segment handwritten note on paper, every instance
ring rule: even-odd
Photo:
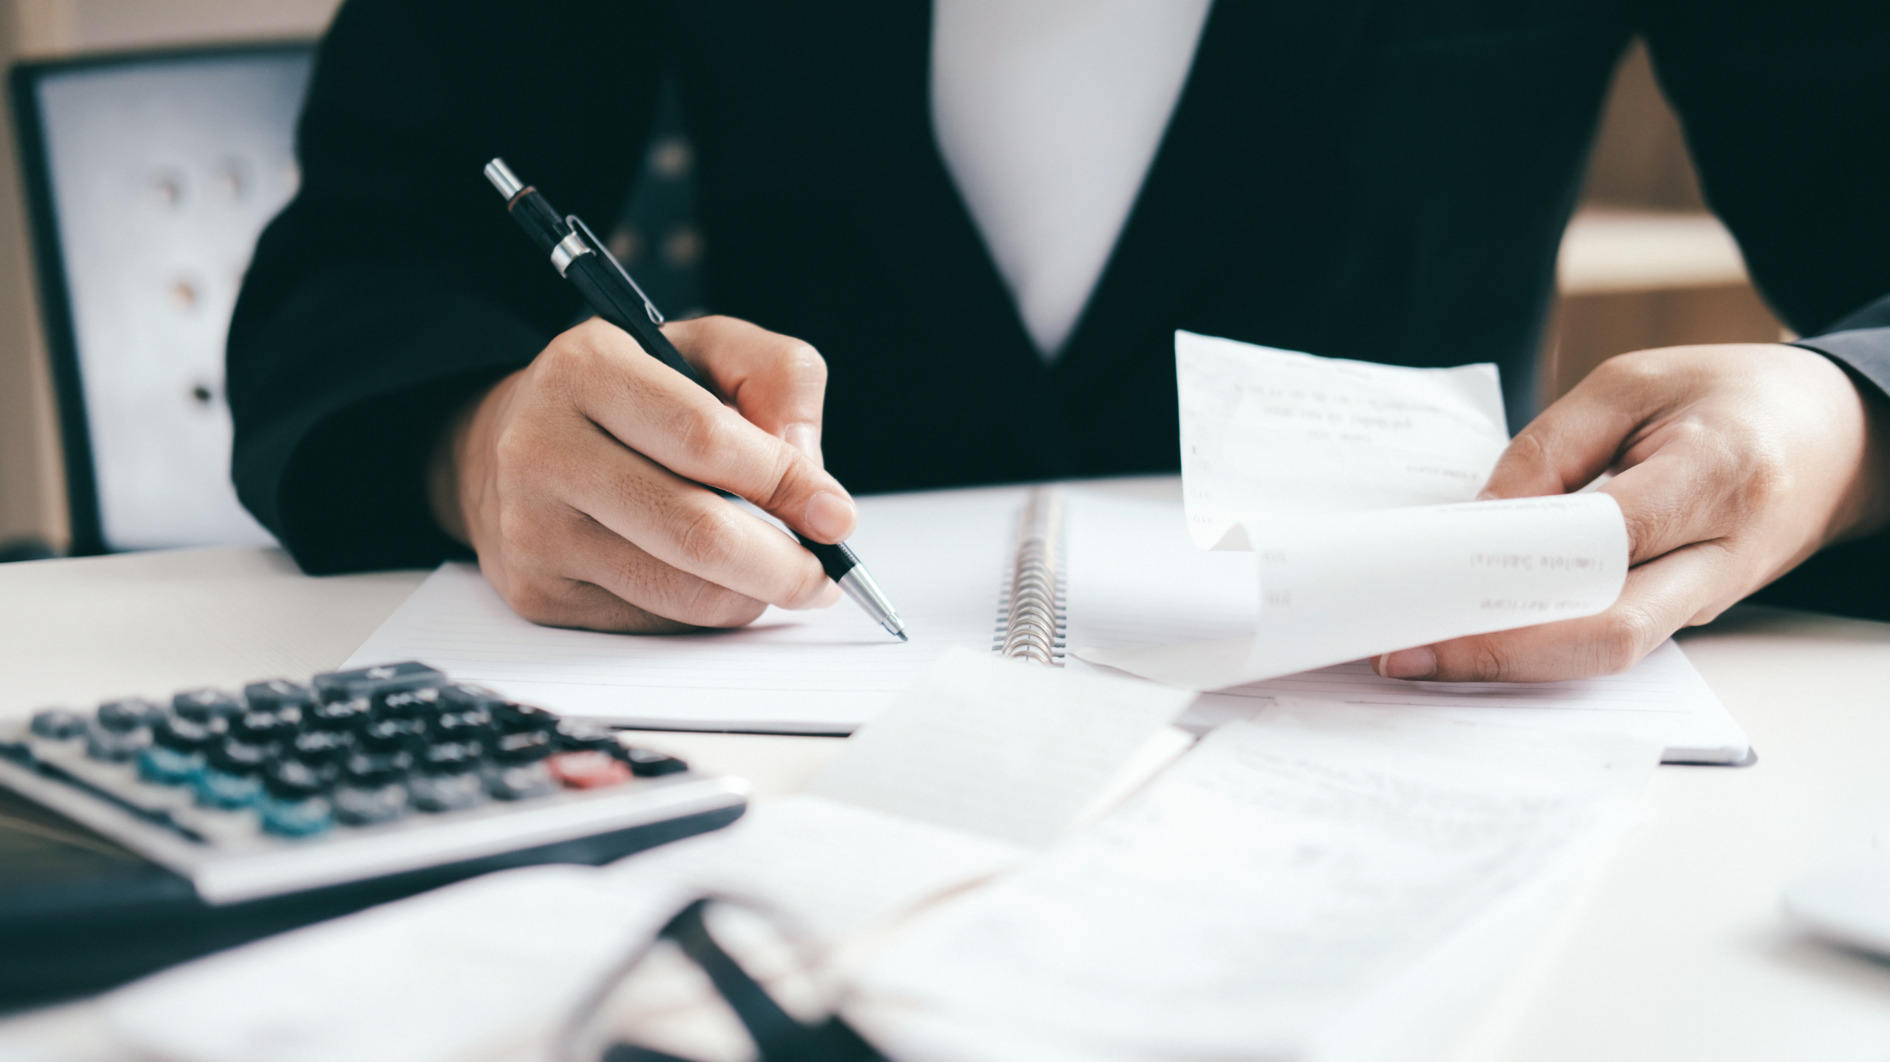
[[[1356,511],[1470,501],[1483,485],[1508,440],[1498,373],[1492,364],[1476,364],[1444,369],[1421,369],[1321,357],[1182,332],[1176,338],[1184,490],[1191,534],[1201,548],[1246,548],[1239,534],[1240,523],[1261,516]]]
[[[1425,1056],[1390,1019],[1427,1020],[1448,994],[1498,982],[1558,913],[1543,895],[1562,898],[1632,820],[1656,756],[1653,746],[1616,738],[1568,736],[1447,722],[1380,710],[1333,708],[1326,712],[1276,715],[1222,727],[1117,814],[1016,873],[923,919],[864,972],[863,1005],[848,1016],[871,1020],[874,1000],[900,1000],[904,1015],[927,1014],[984,1034],[983,1048],[965,1057],[1004,1057],[988,1047],[1014,1039],[1125,1058],[1353,1058],[1378,1045],[1400,1060]],[[959,1057],[931,1049],[935,1029],[880,1010],[882,1046],[900,1057]],[[1463,946],[1493,933],[1525,947],[1495,951]],[[1389,1036],[1374,1046],[1353,1038]]]
[[[1498,383],[1492,366],[1413,370],[1321,358],[1177,332],[1177,365],[1181,379],[1184,498],[1195,544],[1212,550],[1252,550],[1258,557],[1260,616],[1253,636],[1175,645],[1076,649],[1079,658],[1174,685],[1214,690],[1446,639],[1593,615],[1612,605],[1624,582],[1628,563],[1626,529],[1613,498],[1597,494],[1472,502],[1506,442]]]

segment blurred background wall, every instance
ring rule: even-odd
[[[54,409],[39,327],[10,111],[0,115],[0,542],[31,535],[61,547],[66,539],[65,502]],[[340,0],[0,0],[0,67],[19,59],[238,40],[260,40],[318,36]]]
[[[1607,357],[1632,350],[1689,343],[1777,341],[1782,327],[1752,289],[1734,241],[1707,210],[1676,119],[1659,91],[1645,51],[1637,43],[1621,61],[1591,160],[1581,208],[1565,236],[1560,263],[1558,311],[1543,345],[1543,401],[1558,397]]]
[[[1736,246],[1705,208],[1675,120],[1658,91],[1644,53],[1637,46],[1623,58],[1588,175],[1583,205],[1562,246],[1559,310],[1543,344],[1543,398],[1559,396],[1608,355],[1645,347],[1692,342],[1776,340],[1781,329],[1747,284]],[[55,417],[39,331],[10,119],[0,114],[0,541],[31,535],[61,546],[67,534]],[[0,65],[21,58],[235,40],[319,36],[340,0],[0,0]]]

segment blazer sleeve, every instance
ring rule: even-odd
[[[297,136],[301,189],[260,238],[232,322],[227,348],[228,392],[236,430],[231,472],[241,500],[309,573],[427,565],[466,552],[435,526],[426,504],[425,464],[446,418],[479,390],[526,363],[575,318],[581,304],[517,230],[481,171],[486,160],[501,155],[524,177],[554,191],[559,207],[596,219],[613,219],[635,181],[662,74],[661,17],[637,0],[543,0],[527,5],[464,0],[349,0],[322,43]]]
[[[1795,345],[1821,353],[1847,367],[1860,385],[1890,395],[1890,168],[1890,136],[1884,124],[1890,101],[1890,7],[1879,0],[1679,0],[1651,4],[1642,25],[1661,85],[1679,113],[1708,201],[1739,242],[1753,281],[1782,319],[1802,337]],[[1754,597],[1769,603],[1890,620],[1890,532],[1828,548]]]

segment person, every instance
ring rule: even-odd
[[[528,7],[440,0],[350,0],[323,41],[299,133],[302,188],[260,239],[229,337],[234,479],[245,503],[311,573],[432,563],[470,551],[512,607],[537,622],[639,633],[743,625],[767,606],[818,607],[836,596],[809,554],[698,484],[727,488],[822,542],[845,539],[857,521],[850,492],[1163,471],[1178,467],[1172,333],[1178,328],[1328,355],[1420,366],[1497,361],[1514,409],[1524,409],[1564,228],[1615,59],[1638,32],[1681,116],[1711,204],[1738,238],[1753,277],[1800,341],[1645,350],[1613,359],[1521,430],[1488,484],[1497,497],[1573,491],[1605,471],[1629,525],[1633,567],[1620,601],[1602,616],[1390,653],[1375,665],[1394,678],[1549,680],[1622,670],[1669,635],[1767,587],[1774,600],[1882,615],[1890,605],[1885,389],[1890,383],[1889,9],[1860,2],[1341,0],[937,0],[932,4],[726,0],[546,0]],[[607,324],[576,321],[579,300],[514,231],[480,172],[497,155],[581,217],[610,218],[635,182],[660,83],[674,77],[693,144],[710,316],[666,328],[727,401],[694,390]]]

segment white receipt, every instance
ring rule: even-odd
[[[1185,500],[1191,533],[1201,548],[1237,548],[1241,522],[1269,515],[1357,511],[1470,501],[1482,486],[1508,441],[1497,369],[1488,363],[1441,369],[1421,369],[1321,357],[1177,331],[1176,350]]]
[[[1261,602],[1258,626],[1253,636],[1164,646],[1078,650],[1082,659],[1197,691],[1219,689],[1436,641],[1596,614],[1614,603],[1628,570],[1626,531],[1617,504],[1606,494],[1586,494],[1269,520],[1244,526],[1256,544]]]
[[[1320,358],[1178,332],[1177,363],[1182,382],[1183,479],[1189,526],[1197,546],[1220,550],[1251,550],[1258,556],[1259,620],[1252,636],[1158,646],[1077,649],[1081,659],[1198,691],[1218,689],[1447,639],[1592,615],[1612,605],[1625,581],[1629,553],[1624,522],[1613,498],[1599,494],[1471,502],[1506,442],[1494,368],[1407,369]]]
[[[864,972],[864,1000],[849,1012],[898,1057],[949,1059],[937,1022],[968,1030],[957,1043],[985,1042],[970,1057],[1005,1057],[991,1047],[1011,1039],[1099,1051],[1110,1057],[1355,1057],[1384,1051],[1406,1059],[1424,1055],[1390,1020],[1433,1022],[1440,1010],[1473,1017],[1476,1001],[1444,997],[1493,988],[1520,949],[1467,947],[1489,928],[1526,945],[1557,912],[1536,899],[1585,874],[1632,819],[1656,756],[1652,746],[1622,739],[1566,736],[1449,722],[1381,710],[1333,708],[1224,726],[1109,819],[985,890],[954,900],[917,923]],[[1427,1040],[1454,1031],[1431,1028]]]

